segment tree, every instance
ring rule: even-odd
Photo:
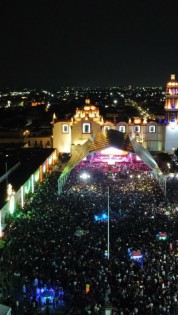
[[[174,153],[178,159],[178,148],[176,149],[175,149]]]
[[[155,159],[158,165],[163,173],[170,173],[172,169],[172,159],[170,155],[166,153],[162,152],[159,152],[156,157]]]

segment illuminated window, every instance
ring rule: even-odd
[[[28,194],[30,192],[31,184],[29,180],[28,182],[25,186],[25,193]]]
[[[174,100],[172,100],[171,107],[173,109],[175,109],[176,105]]]
[[[52,156],[50,156],[48,160],[49,161],[49,165],[53,164],[52,163]]]
[[[9,209],[10,213],[13,214],[15,209],[15,199],[13,194],[10,198],[10,202]]]
[[[140,133],[140,126],[134,126],[134,132],[136,133]]]
[[[171,122],[175,123],[176,121],[176,115],[173,111],[173,113],[170,113],[170,122]]]
[[[104,131],[111,129],[110,128],[110,126],[104,126]]]
[[[124,126],[119,126],[119,129],[118,130],[123,133],[125,133],[125,131],[126,127]]]
[[[62,127],[62,132],[64,133],[68,133],[69,132],[69,128],[68,124],[63,124]]]
[[[90,124],[88,123],[83,123],[83,133],[90,133]]]
[[[155,133],[156,132],[156,128],[155,125],[150,125],[149,128],[149,133]]]
[[[39,172],[38,170],[35,174],[35,181],[36,183],[39,179]]]

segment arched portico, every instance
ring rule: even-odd
[[[62,188],[69,175],[71,170],[86,157],[90,153],[99,151],[110,146],[132,153],[134,153],[138,155],[144,163],[146,163],[152,170],[158,174],[161,172],[156,162],[153,158],[149,152],[133,139],[131,139],[129,135],[119,131],[113,129],[109,129],[111,130],[102,131],[92,136],[82,145],[76,145],[73,151],[72,156],[61,174],[58,180],[58,191],[59,195],[62,191]]]

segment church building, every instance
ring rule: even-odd
[[[135,117],[127,122],[123,121],[118,121],[117,124],[105,119],[101,116],[98,108],[92,104],[91,104],[89,99],[86,99],[85,104],[83,108],[77,109],[75,115],[69,120],[59,120],[54,117],[53,122],[53,148],[57,149],[58,153],[72,153],[76,145],[82,145],[91,137],[99,132],[111,129],[117,130],[131,136],[145,148],[149,151],[154,152],[163,151],[172,154],[178,146],[178,83],[175,79],[175,75],[171,74],[170,80],[167,84],[166,88],[165,111],[165,118],[164,122],[160,123],[154,120],[147,121],[147,117]]]

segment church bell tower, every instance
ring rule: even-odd
[[[178,146],[178,83],[175,78],[175,74],[171,74],[171,77],[169,82],[167,83],[166,87],[166,91],[165,98],[166,96],[165,103],[165,116],[166,120],[165,131],[165,151],[169,153],[173,154],[176,148],[177,150]]]
[[[166,96],[165,103],[165,116],[167,124],[169,124],[176,125],[178,122],[178,82],[176,82],[175,78],[175,74],[171,74],[171,77],[169,82],[167,83],[166,87],[166,91],[165,98]]]

